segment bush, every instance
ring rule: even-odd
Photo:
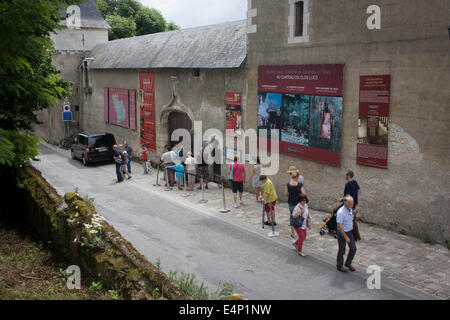
[[[11,167],[19,167],[28,163],[30,159],[36,160],[35,157],[40,154],[39,149],[40,138],[29,132],[17,130],[6,130],[0,129],[0,165],[5,165]]]

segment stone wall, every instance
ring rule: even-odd
[[[92,95],[86,96],[83,111],[83,130],[105,130],[114,134],[117,141],[127,140],[134,149],[140,151],[140,139],[139,135],[140,125],[139,117],[137,118],[137,130],[132,130],[105,123],[103,110],[104,104],[104,87],[116,88],[133,89],[139,92],[139,72],[153,72],[155,76],[156,133],[157,145],[157,152],[151,152],[149,156],[154,161],[158,161],[168,141],[168,131],[167,118],[171,111],[181,111],[187,113],[192,121],[203,121],[203,131],[213,127],[225,132],[225,91],[239,91],[243,93],[242,108],[246,108],[245,95],[246,91],[245,68],[237,69],[200,69],[200,77],[194,77],[189,69],[124,70],[90,70],[90,75],[93,91]],[[136,116],[139,116],[140,98],[138,94]]]
[[[98,215],[92,205],[85,201],[77,193],[67,193],[64,198],[59,196],[52,186],[47,183],[36,169],[29,167],[19,171],[18,176],[8,175],[11,180],[11,186],[15,186],[17,181],[18,188],[11,188],[7,193],[2,193],[3,203],[10,203],[14,200],[14,211],[15,218],[24,219],[33,226],[42,242],[51,242],[53,249],[71,263],[80,266],[82,273],[87,273],[95,277],[99,275],[105,285],[110,289],[119,290],[126,299],[154,299],[158,298],[175,299],[191,299],[170,282],[165,274],[148,261],[110,225]]]
[[[81,50],[86,51],[91,51],[98,44],[104,43],[108,42],[108,29],[89,29],[85,28],[77,29],[69,29],[66,27],[62,27],[62,29],[57,31],[57,33],[51,34],[51,39],[54,43],[55,49],[59,51],[77,51]]]
[[[268,65],[323,64],[345,64],[344,77],[343,129],[341,137],[341,166],[337,168],[310,161],[284,155],[280,156],[280,174],[271,178],[277,186],[278,195],[282,195],[284,185],[289,179],[285,172],[289,165],[296,165],[304,176],[312,207],[316,209],[329,210],[343,194],[346,170],[353,170],[362,190],[359,206],[364,220],[401,232],[418,235],[423,232],[442,242],[450,238],[450,212],[449,145],[447,139],[450,121],[448,110],[450,99],[450,80],[448,18],[450,2],[445,0],[418,1],[408,0],[404,1],[386,0],[377,3],[381,8],[381,30],[367,30],[366,21],[369,16],[365,11],[372,1],[341,0],[337,6],[330,0],[309,0],[308,42],[289,45],[289,0],[253,0],[249,9],[256,9],[257,15],[252,18],[252,24],[257,25],[257,32],[248,34],[247,78],[248,82],[247,113],[247,127],[256,127],[258,66]],[[356,147],[359,93],[359,76],[365,74],[392,74],[391,92],[388,170],[356,165]]]
[[[70,124],[70,132],[72,133],[80,130],[81,112],[80,114],[81,96],[80,69],[79,67],[85,57],[85,53],[76,53],[72,54],[62,54],[54,55],[52,63],[61,73],[58,75],[65,80],[73,82],[71,96],[67,99],[70,103],[73,120]],[[58,143],[65,137],[66,133],[65,125],[62,119],[63,101],[61,101],[48,109],[36,112],[36,117],[42,123],[34,126],[34,131],[42,138],[51,143]]]

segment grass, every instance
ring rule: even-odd
[[[186,295],[190,296],[195,300],[223,300],[234,292],[234,285],[230,282],[220,282],[218,287],[216,291],[211,291],[204,283],[204,281],[200,282],[196,277],[195,273],[190,273],[180,272],[176,270],[170,270],[168,276],[169,281],[173,283],[176,287],[183,291]],[[155,264],[157,269],[161,271],[161,263],[159,257]],[[153,292],[154,297],[159,297],[158,292]]]
[[[104,289],[102,283],[98,279],[84,278],[82,272],[81,283],[81,289],[69,290],[67,287],[67,279],[70,275],[65,271],[69,264],[54,257],[50,250],[46,248],[43,244],[35,242],[31,239],[16,230],[8,228],[0,222],[0,300],[113,300],[122,299],[119,291]]]

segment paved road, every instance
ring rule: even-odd
[[[198,279],[205,280],[205,284],[214,290],[220,282],[232,281],[237,291],[250,299],[423,299],[429,297],[411,289],[383,279],[381,290],[369,290],[366,285],[367,275],[365,270],[344,274],[337,271],[332,261],[327,261],[318,255],[312,254],[304,258],[297,255],[293,247],[247,229],[232,221],[228,221],[216,215],[210,210],[185,202],[175,201],[170,192],[164,192],[163,188],[152,187],[155,178],[142,175],[142,167],[133,166],[137,172],[132,179],[119,184],[115,183],[115,170],[113,164],[102,164],[85,167],[79,161],[71,160],[68,151],[58,149],[49,145],[41,144],[41,161],[32,163],[61,195],[74,191],[77,186],[81,194],[89,194],[100,207],[99,212],[129,241],[150,261],[154,263],[159,257],[163,271],[176,270],[195,273]]]

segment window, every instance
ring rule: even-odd
[[[295,3],[295,37],[303,36],[303,25],[304,7],[304,3],[303,1],[299,1]]]
[[[195,77],[199,77],[200,75],[200,69],[198,68],[193,68],[191,71],[192,76]]]
[[[86,136],[80,135],[79,136],[78,140],[79,144],[86,145],[88,144],[88,140]]]
[[[288,25],[289,27],[288,44],[304,43],[309,41],[308,28],[310,18],[309,9],[309,0],[297,1],[299,0],[288,0],[290,11],[289,9]]]

